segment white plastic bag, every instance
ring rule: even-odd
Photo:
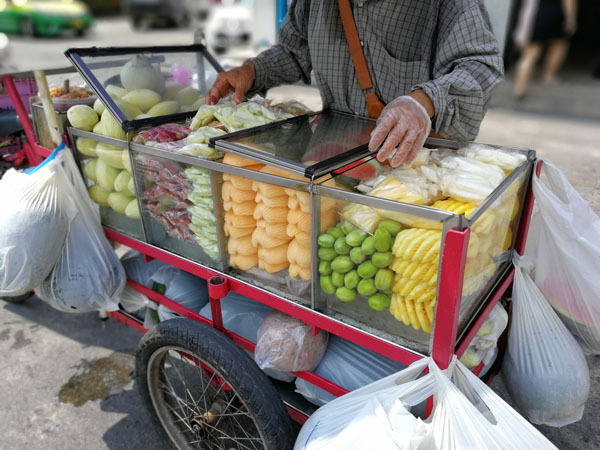
[[[428,357],[414,363],[406,369],[334,400],[316,411],[303,426],[296,441],[294,450],[329,450],[366,449],[389,450],[393,449],[432,450],[495,449],[499,450],[546,449],[555,448],[548,440],[474,375],[455,358],[447,371],[441,371]],[[409,408],[426,400],[431,395],[435,396],[433,414],[425,421],[416,418],[409,412]],[[430,367],[428,374],[416,379],[426,367]]]
[[[235,292],[230,291],[227,296],[221,299],[221,309],[223,324],[225,328],[237,334],[254,343],[257,343],[257,336],[258,328],[272,308],[269,307],[252,299],[243,296]],[[199,312],[203,316],[212,319],[212,314],[209,303]]]
[[[406,368],[407,366],[378,354],[358,345],[334,335],[330,335],[326,352],[314,373],[350,391],[355,390]],[[301,378],[296,378],[296,391],[312,403],[321,406],[336,398],[334,395]]]
[[[580,420],[583,414],[584,406],[589,394],[590,384],[588,367],[581,348],[557,316],[526,271],[532,267],[532,261],[526,257],[522,258],[514,256],[515,274],[513,289],[513,306],[512,319],[509,331],[507,352],[503,359],[502,368],[504,380],[511,397],[519,409],[534,423],[555,426],[563,426]]]
[[[125,286],[126,276],[120,261],[104,234],[101,224],[98,208],[90,199],[73,157],[68,149],[58,152],[55,161],[61,163],[55,168],[62,184],[62,197],[59,201],[63,203],[63,208],[72,210],[74,218],[71,222],[65,243],[59,258],[51,273],[35,290],[37,296],[56,309],[67,312],[85,312],[95,310],[117,311],[119,296]]]
[[[321,360],[327,348],[328,333],[323,331],[313,336],[313,328],[295,318],[278,311],[273,311],[267,315],[258,330],[258,339],[254,355],[255,362],[268,375],[283,381],[291,381],[295,378],[289,373],[299,371],[313,371]]]
[[[207,285],[205,280],[169,265],[165,265],[157,270],[151,277],[152,282],[161,284],[165,286],[164,296],[195,312],[199,312],[208,302],[208,292]],[[158,315],[161,322],[169,319],[181,317],[173,311],[161,304],[158,308]]]
[[[60,162],[53,159],[41,164],[32,174],[22,173],[11,168],[0,180],[0,257],[0,297],[21,295],[33,290],[49,275],[57,261],[64,245],[71,217],[63,206],[63,195],[62,182],[56,168],[60,168]]]
[[[600,218],[575,190],[555,165],[545,159],[542,166],[542,173],[546,175],[548,184],[534,176],[532,186],[538,212],[530,233],[538,236],[538,245],[533,255],[536,265],[535,282],[568,328],[575,336],[586,352],[596,355],[600,354]]]

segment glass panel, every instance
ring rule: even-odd
[[[102,50],[97,53],[80,57],[84,75],[106,104],[107,96],[113,100],[119,112],[118,122],[137,120],[145,118],[167,116],[182,112],[196,111],[204,102],[204,95],[216,80],[217,70],[213,64],[201,51],[201,46],[193,50],[183,46],[180,52],[152,51],[143,51],[126,54],[105,54],[111,50]],[[115,53],[121,53],[118,49]]]
[[[141,191],[140,197],[142,208],[142,215],[149,243],[210,267],[222,269],[217,223],[217,214],[213,200],[213,187],[217,187],[216,178],[208,169],[179,163],[160,157],[134,152],[135,171],[137,178],[137,184]]]
[[[470,316],[503,270],[510,261],[522,203],[528,172],[524,170],[506,189],[502,194],[471,226],[471,230],[464,277],[459,323]],[[468,216],[476,210],[472,208],[464,215]]]
[[[225,173],[220,193],[223,204],[223,230],[227,238],[226,252],[229,269],[231,274],[274,293],[309,306],[311,290],[310,198],[308,193],[285,187]],[[285,175],[281,170],[259,166],[246,159],[252,170],[259,170],[275,175]]]
[[[374,120],[332,111],[323,112],[305,117],[291,119],[274,126],[263,127],[254,131],[242,132],[218,141],[217,146],[233,146],[228,147],[255,158],[275,164],[281,164],[297,170],[317,169],[325,171],[331,170],[336,167],[338,161],[348,155],[347,153],[359,155],[369,153],[366,148],[371,132],[376,124]],[[362,153],[355,153],[361,145]]]
[[[441,223],[436,222],[440,229],[409,227],[389,218],[392,212],[381,208],[374,209],[364,204],[337,201],[331,198],[322,198],[321,234],[318,238],[319,275],[320,281],[316,302],[317,307],[327,314],[374,334],[424,353],[428,352],[429,340],[434,316],[442,233]],[[349,221],[346,217],[349,210],[362,211],[360,220]],[[358,211],[353,217],[357,218]]]
[[[139,240],[144,240],[144,234],[137,203],[135,190],[133,182],[128,150],[99,142],[86,138],[78,137],[72,141],[85,181],[88,186],[88,191],[93,201],[99,205],[102,224],[107,227]]]

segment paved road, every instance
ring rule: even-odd
[[[70,315],[56,312],[35,298],[22,305],[0,304],[0,354],[2,358],[0,394],[0,448],[15,449],[158,449],[157,436],[150,423],[131,380],[134,350],[140,337],[138,332],[112,321],[100,321],[96,314]],[[552,160],[559,165],[588,202],[600,213],[600,127],[598,122],[529,114],[507,109],[494,109],[489,112],[482,126],[479,141],[538,150],[538,155]],[[64,66],[66,62],[61,53],[69,46],[191,43],[191,33],[179,31],[158,31],[134,35],[124,19],[112,22],[100,22],[92,35],[75,43],[64,39],[42,39],[33,47],[25,40],[13,39],[13,57],[21,70]],[[600,409],[600,358],[588,358],[591,373],[592,391],[583,421],[560,429],[541,427],[542,431],[562,449],[600,449],[597,419]],[[292,93],[307,99],[313,108],[318,106],[318,98],[305,88],[288,88],[275,91],[279,97]],[[500,393],[504,392],[500,378],[493,385]]]

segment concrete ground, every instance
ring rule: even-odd
[[[141,336],[139,332],[110,320],[101,322],[96,313],[73,315],[57,312],[35,298],[23,304],[0,303],[0,353],[2,357],[0,395],[0,449],[159,449],[157,435],[141,403],[132,381],[133,354]],[[557,103],[568,100],[562,93],[555,98],[551,90],[545,93],[546,106],[536,106],[535,113],[524,112],[504,98],[497,99],[483,122],[478,141],[511,146],[537,149],[539,157],[550,159],[559,166],[582,195],[596,211],[600,213],[600,123],[593,119],[598,103],[589,102],[598,94],[593,86],[587,89],[577,89],[578,97],[571,101],[587,103],[589,114],[573,106],[577,113],[547,114],[556,110]],[[126,21],[99,22],[90,38],[73,42],[62,39],[42,39],[33,47],[30,41],[13,39],[13,61],[22,70],[44,67],[59,67],[67,65],[62,53],[67,47],[97,45],[144,45],[191,42],[190,33],[176,30],[154,31],[142,34],[132,34]],[[600,435],[597,423],[600,410],[600,357],[588,357],[592,390],[582,422],[562,428],[539,427],[560,449],[600,449]],[[314,101],[314,94],[304,88],[289,88],[289,92]],[[502,395],[506,395],[501,378],[497,378],[493,386]],[[496,93],[502,97],[510,90],[510,86],[504,86]],[[535,104],[544,102],[538,98],[531,98]]]

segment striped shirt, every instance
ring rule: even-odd
[[[352,0],[353,13],[375,90],[379,98],[387,104],[397,97],[421,88],[431,99],[435,108],[432,130],[446,137],[461,140],[472,140],[476,137],[492,90],[503,78],[503,65],[497,42],[493,34],[487,13],[480,0]],[[337,0],[293,0],[280,32],[279,43],[263,52],[253,59],[256,77],[250,93],[263,92],[274,86],[302,81],[310,84],[311,74],[317,84],[325,107],[367,116],[366,102],[355,73],[339,13]]]

